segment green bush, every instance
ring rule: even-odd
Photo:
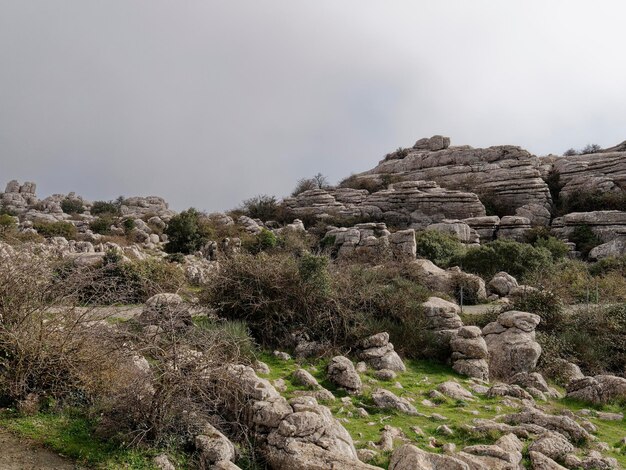
[[[114,201],[95,201],[92,206],[90,211],[92,215],[96,216],[100,215],[107,214],[111,216],[120,216],[120,209],[121,203]]]
[[[71,214],[80,214],[84,212],[84,207],[82,201],[75,199],[69,198],[65,198],[61,203],[61,208],[64,213]]]
[[[439,267],[446,268],[457,263],[466,254],[466,247],[454,236],[434,230],[427,230],[416,233],[416,248],[417,256],[430,260]]]
[[[242,320],[248,323],[253,335],[261,344],[275,346],[284,344],[294,332],[304,333],[314,340],[324,342],[340,349],[348,349],[365,336],[387,330],[398,351],[411,357],[433,357],[441,348],[435,344],[427,326],[427,320],[421,305],[431,295],[418,281],[418,272],[411,266],[396,263],[374,267],[350,264],[328,266],[328,258],[307,254],[297,258],[281,252],[263,252],[257,255],[241,254],[223,262],[217,279],[206,287],[202,297],[204,302],[217,310],[219,315],[229,320]]]
[[[244,201],[240,209],[248,216],[254,219],[259,219],[263,221],[282,219],[280,213],[282,209],[275,196],[263,195],[258,195]]]
[[[555,359],[565,359],[577,363],[586,375],[594,375],[606,373],[623,375],[626,362],[626,305],[610,307],[598,306],[574,310],[566,315],[562,326],[559,330],[536,335],[542,347],[543,352],[540,365],[546,369],[555,363]]]
[[[124,230],[125,235],[129,235],[135,227],[135,222],[132,218],[127,218],[122,221],[122,227]]]
[[[103,235],[110,235],[111,231],[111,227],[114,223],[114,219],[110,215],[105,213],[106,214],[93,220],[90,224],[90,229],[95,233]]]
[[[585,225],[577,226],[569,236],[569,240],[576,244],[576,248],[581,254],[584,259],[587,259],[590,252],[593,248],[602,244],[602,240],[597,236],[589,226]]]
[[[208,236],[205,225],[201,223],[201,218],[202,214],[193,208],[191,208],[178,214],[171,219],[164,233],[168,236],[168,241],[164,248],[167,253],[178,253],[189,254],[198,251],[208,240]]]
[[[554,261],[560,260],[566,256],[569,251],[569,247],[563,241],[551,236],[547,237],[540,237],[533,245],[537,248],[544,248],[550,252]]]
[[[491,242],[476,248],[470,248],[462,259],[461,265],[464,270],[477,274],[489,281],[497,272],[504,271],[519,279],[523,278],[536,270],[552,265],[552,254],[546,248],[537,248],[525,243],[521,243],[511,240],[504,239]]]
[[[626,255],[621,257],[610,257],[602,259],[594,263],[589,266],[589,271],[593,276],[597,276],[604,275],[611,273],[617,273],[626,278]]]
[[[59,237],[63,237],[69,240],[71,239],[75,239],[77,234],[77,229],[72,223],[68,222],[59,221],[50,223],[44,222],[38,222],[33,225],[33,227],[38,233],[46,238]]]
[[[8,234],[12,232],[17,228],[17,224],[14,217],[10,215],[6,214],[0,214],[0,236]]]
[[[558,296],[554,292],[543,290],[529,291],[516,298],[513,305],[513,309],[537,314],[541,317],[541,321],[537,328],[540,331],[553,331],[561,329],[563,327],[565,320],[564,305]]]
[[[263,228],[260,233],[253,237],[245,240],[244,247],[251,253],[256,254],[268,250],[275,248],[278,244],[278,240],[275,234],[271,231]]]
[[[626,206],[626,191],[600,192],[590,192],[578,191],[570,194],[566,197],[561,196],[558,201],[557,210],[558,215],[562,215],[573,212],[588,212],[604,210],[625,210]]]

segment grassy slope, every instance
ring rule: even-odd
[[[397,380],[404,388],[396,388],[393,383],[376,380],[370,372],[361,375],[365,387],[362,395],[351,398],[352,406],[347,406],[339,400],[325,403],[351,434],[357,448],[368,448],[368,441],[377,442],[384,426],[389,425],[400,428],[415,445],[429,451],[438,451],[427,447],[429,436],[433,436],[441,443],[455,443],[457,448],[480,443],[491,444],[497,439],[496,435],[476,436],[463,431],[463,424],[470,424],[474,418],[489,419],[515,410],[502,405],[500,398],[491,399],[475,394],[476,401],[458,401],[449,399],[433,408],[422,405],[421,401],[428,398],[428,393],[441,383],[450,380],[458,381],[466,386],[470,383],[467,379],[456,374],[448,367],[428,361],[406,361],[407,371],[398,375]],[[371,405],[371,392],[378,387],[385,388],[412,401],[419,412],[429,415],[436,413],[445,417],[446,421],[440,421],[427,417],[415,417],[387,410],[380,410]],[[626,420],[618,421],[603,421],[590,416],[589,420],[598,427],[597,435],[600,441],[606,442],[613,448],[606,455],[617,458],[621,465],[626,467],[626,447],[617,448],[620,439],[626,436]],[[259,357],[271,367],[271,373],[267,378],[272,380],[283,379],[287,387],[284,393],[286,397],[293,396],[295,391],[305,389],[290,382],[290,375],[300,366],[294,360],[286,361],[279,360],[270,355],[265,354]],[[303,364],[325,388],[329,389],[339,398],[347,396],[345,392],[338,390],[326,380],[325,371],[326,363],[322,361],[314,364]],[[566,408],[576,411],[590,406],[569,400],[550,400],[548,405],[554,412]],[[435,429],[442,424],[446,424],[456,432],[453,436],[439,435]],[[388,455],[383,454],[373,463],[384,467],[388,462]],[[365,417],[360,417],[353,411],[357,407],[364,407],[370,415]],[[420,436],[411,430],[411,426],[420,426],[425,436]],[[620,411],[617,406],[604,407],[604,411]]]

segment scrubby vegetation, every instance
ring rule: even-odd
[[[59,222],[38,222],[34,223],[33,228],[41,235],[47,238],[56,237],[63,237],[69,240],[75,239],[77,234],[76,226],[69,222],[57,221]]]
[[[84,206],[81,200],[67,197],[61,201],[61,208],[64,213],[71,214],[82,214],[85,210]]]
[[[416,242],[417,256],[430,260],[438,266],[444,268],[458,264],[461,259],[465,256],[467,249],[456,237],[434,230],[416,232]]]
[[[552,262],[553,254],[545,247],[535,247],[531,245],[504,239],[490,242],[475,248],[468,249],[467,253],[461,258],[460,265],[464,270],[481,275],[484,279],[491,279],[497,272],[505,271],[517,278],[522,279],[534,271],[549,266]]]

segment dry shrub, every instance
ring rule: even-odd
[[[156,325],[142,324],[132,320],[120,325],[110,324],[101,309],[75,307],[86,284],[91,284],[93,271],[75,270],[60,276],[56,260],[18,250],[0,259],[0,389],[3,401],[25,411],[35,412],[40,404],[53,403],[60,407],[69,405],[96,419],[101,436],[118,440],[127,444],[186,445],[201,429],[203,425],[220,414],[219,406],[225,386],[236,386],[224,382],[224,370],[232,363],[249,361],[255,349],[243,324],[210,322],[207,318],[198,326],[188,323],[182,328],[176,315],[190,316],[190,312],[177,308]]]
[[[0,325],[0,388],[5,399],[11,402],[22,400],[32,393],[57,400],[89,403],[106,390],[121,386],[119,368],[126,362],[125,353],[114,339],[111,330],[103,323],[95,321],[89,310],[72,307],[76,292],[85,279],[79,276],[72,276],[60,281],[55,275],[54,262],[46,258],[17,250],[15,255],[4,257],[0,266],[0,314],[2,318]]]

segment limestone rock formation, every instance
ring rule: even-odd
[[[626,190],[626,149],[623,145],[597,153],[559,157],[550,159],[553,165],[554,171],[559,174],[559,183],[563,185],[561,192],[562,198],[578,192],[616,192]]]
[[[438,223],[431,224],[426,227],[426,230],[433,230],[448,234],[453,236],[463,243],[469,245],[474,245],[480,243],[480,237],[477,231],[464,222],[462,221],[445,219]]]
[[[372,470],[377,468],[363,463],[359,460],[351,437],[344,427],[334,418],[328,408],[318,404],[314,398],[306,396],[297,397],[289,401],[282,397],[268,381],[257,376],[252,368],[241,365],[228,367],[224,397],[224,409],[234,415],[239,416],[252,431],[257,447],[271,468],[282,470],[298,468],[304,469],[321,470],[327,468],[365,470]]]
[[[602,211],[571,213],[553,220],[552,227],[552,232],[558,237],[564,239],[568,239],[577,227],[584,226],[589,227],[604,243],[609,242],[615,239],[622,239],[626,238],[626,211]]]
[[[458,219],[485,216],[485,208],[475,194],[442,188],[432,181],[408,181],[393,184],[387,189],[370,194],[365,190],[354,190],[345,188],[324,190],[320,189],[306,191],[294,197],[284,199],[282,203],[298,217],[314,215],[323,218],[331,215],[345,217],[362,217],[406,227],[423,228],[432,223],[447,219]]]
[[[414,470],[418,469],[431,470],[470,470],[471,467],[467,464],[453,456],[430,453],[422,450],[410,444],[406,444],[393,452],[388,470]]]
[[[463,286],[466,298],[470,297],[479,301],[487,298],[484,280],[478,276],[470,273],[466,273],[455,267],[445,270],[438,267],[430,261],[425,259],[417,259],[412,263],[414,268],[420,275],[420,280],[430,289],[437,292],[445,293],[452,296],[456,296],[459,286]]]
[[[535,367],[541,353],[541,348],[535,339],[535,329],[540,321],[540,316],[531,313],[516,311],[509,311],[499,315],[495,322],[490,323],[483,328],[483,333],[489,352],[489,371],[492,378],[507,379],[520,372],[531,372]]]
[[[361,349],[358,353],[359,359],[365,362],[376,370],[405,371],[406,368],[402,360],[394,350],[393,344],[389,342],[389,335],[386,331],[372,336],[362,341],[361,345]]]
[[[393,393],[385,389],[379,388],[372,393],[372,400],[376,406],[382,409],[394,409],[410,415],[417,415],[417,411],[413,405],[407,400],[405,398],[399,397]]]
[[[566,387],[567,397],[574,398],[595,404],[604,404],[616,400],[626,400],[626,379],[620,377],[609,375],[598,375],[594,377],[586,377],[571,381]]]
[[[415,232],[411,229],[403,230],[392,233],[388,231],[385,223],[362,223],[349,228],[344,227],[338,228],[332,228],[325,234],[325,239],[332,244],[332,252],[339,258],[348,258],[356,255],[362,259],[377,260],[391,259],[400,260],[415,260],[416,250]]]
[[[460,307],[456,304],[437,297],[431,297],[421,305],[425,314],[429,321],[429,327],[432,331],[441,336],[450,339],[456,336],[458,330],[464,325],[459,315],[460,311]]]
[[[473,326],[463,326],[458,331],[457,336],[450,341],[450,345],[452,352],[453,369],[460,374],[478,379],[485,380],[489,380],[489,368],[487,360],[489,356],[487,345],[483,337],[480,328]]]
[[[444,146],[439,144],[439,140],[435,137],[431,140],[438,144],[430,144],[423,139],[417,148],[409,149],[402,154],[382,161],[375,168],[357,176],[361,178],[377,179],[384,175],[392,175],[407,181],[433,181],[445,188],[452,189],[464,188],[475,193],[482,194],[513,210],[529,204],[536,204],[549,209],[551,199],[547,185],[542,178],[539,161],[527,151],[515,146],[498,146],[481,149],[477,149],[467,146]]]

